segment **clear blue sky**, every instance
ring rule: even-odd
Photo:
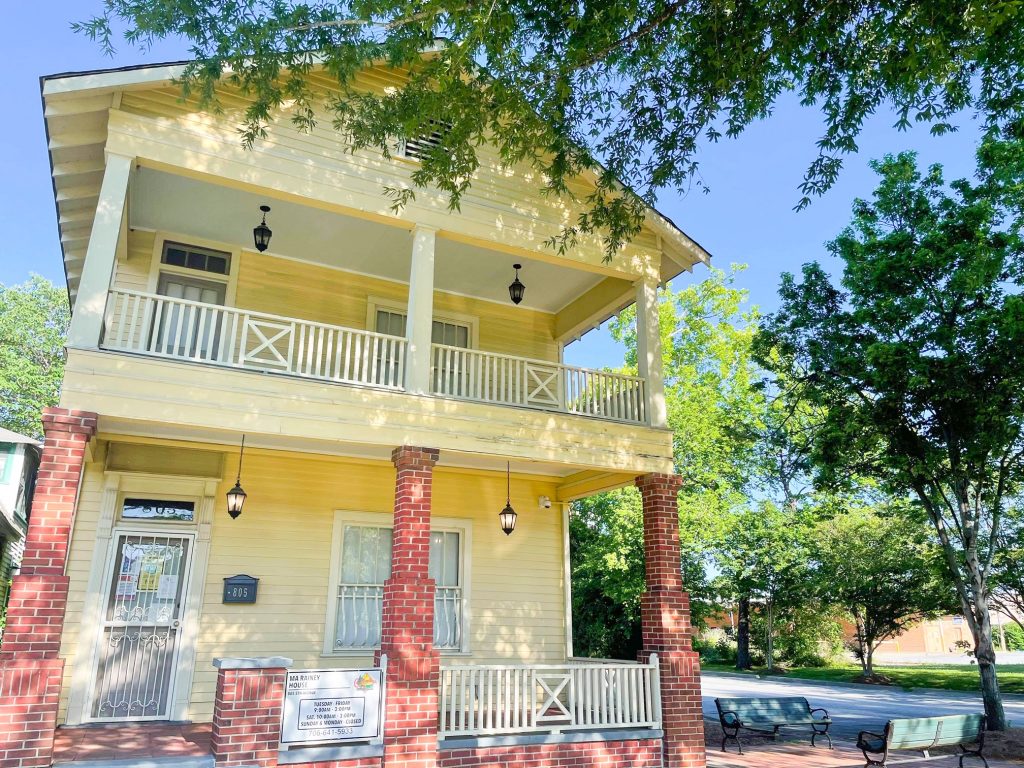
[[[740,284],[750,290],[751,301],[768,311],[776,307],[776,292],[781,272],[799,270],[801,264],[814,259],[826,261],[823,244],[837,234],[848,221],[853,198],[870,196],[875,180],[866,162],[887,152],[915,149],[925,163],[942,162],[950,179],[971,174],[977,130],[966,117],[959,133],[933,138],[924,127],[901,134],[891,127],[893,117],[882,114],[872,121],[860,139],[860,154],[849,157],[838,184],[808,209],[798,213],[792,210],[804,170],[813,158],[822,123],[814,110],[801,108],[794,97],[783,101],[772,118],[751,128],[742,138],[707,146],[701,153],[701,176],[712,192],[665,193],[659,207],[714,255],[716,265],[724,269],[736,261],[750,265]],[[180,59],[185,56],[185,46],[168,42],[145,54],[122,45],[113,60],[103,55],[95,44],[70,31],[70,22],[84,17],[101,5],[100,0],[50,0],[10,4],[5,14],[6,29],[16,31],[6,37],[10,73],[0,80],[0,101],[8,112],[0,126],[0,163],[6,182],[0,189],[0,283],[18,283],[35,271],[55,281],[64,281],[41,111],[38,77],[47,74]],[[566,352],[568,362],[596,366],[621,364],[622,354],[604,329],[588,334]],[[706,268],[677,279],[679,285],[706,277]]]

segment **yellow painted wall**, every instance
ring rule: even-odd
[[[215,657],[281,655],[293,658],[298,668],[369,665],[370,657],[322,657],[335,509],[390,513],[393,506],[394,470],[389,462],[362,462],[312,455],[260,452],[246,455],[243,482],[249,496],[241,518],[230,520],[223,498],[234,477],[236,458],[229,456],[224,472],[231,478],[218,488],[192,692],[190,719],[207,722],[211,717],[216,675],[211,663]],[[538,510],[537,496],[554,494],[554,482],[524,475],[512,479],[512,503],[521,512],[517,532],[508,538],[498,528],[497,513],[505,503],[505,480],[502,474],[440,468],[435,472],[434,515],[472,520],[470,656],[452,656],[444,663],[556,662],[565,659],[565,632],[561,513],[558,509]],[[69,658],[79,638],[79,625],[99,509],[103,471],[92,464],[87,469],[70,555],[69,568],[72,584],[61,655]],[[223,577],[246,572],[261,579],[256,605],[222,605]],[[61,716],[63,720],[72,666],[66,665]]]

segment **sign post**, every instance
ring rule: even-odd
[[[382,738],[384,670],[377,668],[364,670],[341,669],[319,670],[301,670],[288,672],[282,718],[281,746],[356,741],[374,741]]]

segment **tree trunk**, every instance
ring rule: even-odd
[[[995,651],[992,633],[991,617],[984,592],[978,589],[975,582],[974,589],[974,605],[965,607],[972,611],[972,629],[974,634],[975,646],[974,652],[978,665],[988,730],[1005,730],[1007,726],[996,671]]]
[[[875,648],[873,644],[867,641],[862,648],[863,653],[862,658],[862,667],[865,677],[871,677],[874,675],[873,668],[873,655]]]
[[[772,602],[769,598],[766,602],[767,635],[766,642],[766,668],[769,673],[773,671],[773,617]]]
[[[744,594],[739,598],[738,605],[737,648],[737,657],[736,668],[740,670],[746,670],[751,668],[750,649],[750,599],[748,594]]]

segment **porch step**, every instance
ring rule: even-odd
[[[205,756],[138,757],[123,759],[108,759],[61,761],[53,763],[53,768],[213,768],[214,764],[213,755]]]

